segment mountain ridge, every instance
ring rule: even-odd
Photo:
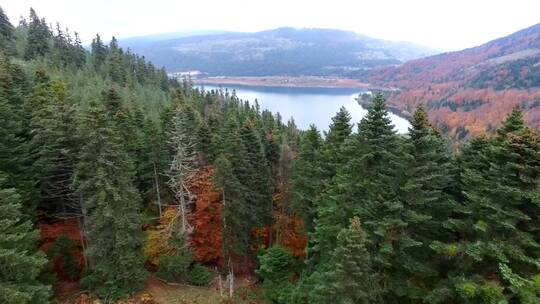
[[[459,138],[465,138],[469,133],[478,134],[493,130],[497,125],[492,121],[501,121],[516,105],[524,110],[526,120],[535,127],[540,129],[540,23],[503,37],[499,38],[478,46],[458,51],[444,53],[409,61],[398,67],[386,67],[372,70],[356,77],[376,85],[392,86],[400,90],[389,95],[389,103],[404,110],[411,111],[418,103],[423,103],[429,111],[430,116],[442,129]]]
[[[434,50],[411,43],[382,40],[373,38],[353,32],[333,29],[280,27],[280,28],[250,33],[242,32],[232,32],[204,35],[194,35],[167,40],[139,42],[133,40],[125,42],[120,41],[120,45],[143,55],[159,66],[163,65],[171,72],[197,70],[212,76],[259,76],[286,75],[290,76],[309,75],[325,76],[330,75],[346,75],[352,71],[365,70],[381,66],[399,65],[408,60],[437,52]]]

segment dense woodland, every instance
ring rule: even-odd
[[[0,303],[50,303],[62,282],[76,282],[79,290],[110,304],[141,291],[147,276],[157,276],[163,280],[204,286],[217,283],[223,291],[223,303],[234,303],[235,277],[256,276],[265,303],[540,303],[540,136],[524,123],[521,111],[515,107],[493,136],[480,136],[456,146],[431,125],[422,106],[417,107],[407,135],[398,135],[391,124],[383,96],[375,95],[363,120],[355,126],[344,107],[333,118],[328,131],[322,134],[314,127],[301,132],[294,123],[237,98],[233,91],[206,91],[168,79],[166,72],[120,46],[114,38],[106,45],[98,35],[86,51],[76,34],[58,25],[54,28],[33,11],[14,28],[0,9]]]

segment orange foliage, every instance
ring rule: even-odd
[[[214,173],[214,169],[210,166],[206,166],[201,168],[189,183],[190,192],[195,198],[195,207],[189,219],[190,223],[193,227],[193,232],[191,235],[191,242],[195,255],[195,260],[202,263],[215,263],[222,266],[223,260],[223,248],[222,239],[223,223],[221,217],[222,204],[220,198],[220,194],[216,189],[212,181]]]
[[[252,250],[255,251],[267,248],[275,243],[291,251],[295,257],[302,258],[304,257],[308,239],[304,229],[304,224],[303,220],[300,216],[289,213],[284,207],[285,203],[285,196],[281,193],[274,194],[274,210],[273,214],[274,220],[274,224],[269,227],[265,227],[257,229],[252,233],[255,240]]]
[[[307,244],[308,239],[306,234],[304,231],[304,223],[302,218],[297,215],[286,212],[283,207],[284,203],[282,194],[279,193],[274,196],[275,211],[274,212],[274,224],[271,228],[275,235],[276,243],[290,250],[295,257],[303,258]]]
[[[374,70],[368,80],[372,84],[384,87],[393,87],[401,89],[392,94],[389,98],[389,104],[400,109],[410,111],[420,103],[426,103],[432,121],[447,124],[450,135],[456,135],[458,127],[465,127],[470,134],[475,135],[489,131],[499,126],[501,122],[515,105],[524,105],[526,121],[533,127],[540,128],[540,108],[537,104],[540,99],[540,92],[538,83],[533,89],[507,89],[498,91],[494,89],[495,84],[490,82],[488,88],[478,89],[473,85],[474,80],[483,73],[497,73],[493,76],[499,81],[511,76],[508,70],[503,67],[497,69],[498,65],[520,58],[529,50],[538,48],[538,44],[540,40],[540,30],[525,30],[476,47],[456,52],[450,52],[410,61],[398,67],[388,67]],[[518,76],[525,77],[529,71],[529,67],[523,67]],[[474,107],[464,107],[465,103],[477,103]],[[528,107],[533,103],[535,107]]]

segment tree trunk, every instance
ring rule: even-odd
[[[159,215],[161,219],[162,213],[162,208],[160,196],[159,185],[157,172],[155,163],[153,163],[154,172],[155,186],[156,188],[157,202],[159,210]]]

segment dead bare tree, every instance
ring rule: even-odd
[[[179,233],[185,235],[186,239],[192,231],[192,227],[189,225],[188,218],[192,197],[187,184],[195,172],[194,163],[195,159],[194,146],[187,133],[186,123],[186,119],[181,109],[175,110],[172,122],[172,126],[169,138],[169,142],[174,153],[168,174],[168,184],[174,195],[175,201],[178,211],[171,225],[175,225],[179,224],[180,229]]]

